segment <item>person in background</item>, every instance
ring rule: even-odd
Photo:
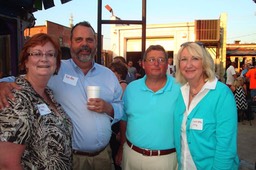
[[[248,106],[246,98],[247,94],[247,88],[245,83],[243,77],[238,77],[234,82],[231,87],[231,89],[234,94],[236,102],[236,104],[238,112],[238,122],[243,121],[244,118],[246,114],[246,110],[248,109]]]
[[[116,76],[122,88],[123,93],[127,85],[127,83],[125,79],[126,79],[126,76],[128,72],[128,69],[124,63],[120,62],[112,62],[111,64],[110,62],[109,69],[113,71],[113,72]]]
[[[248,63],[242,65],[242,70],[240,76],[241,78],[242,76],[245,80],[245,75],[248,71],[250,67],[250,64]]]
[[[116,170],[121,170],[121,166],[120,165],[116,163],[116,158],[120,144],[120,122],[118,122],[112,125],[112,134],[110,142],[110,144],[112,151],[112,158],[114,163],[115,169]],[[112,62],[109,67],[115,74],[116,75],[121,86],[124,92],[127,86],[126,80],[126,76],[128,72],[128,69],[126,65],[122,62]]]
[[[226,71],[226,84],[228,87],[232,87],[231,86],[236,78],[237,78],[236,72],[235,70],[236,64],[235,62],[231,62]]]
[[[127,84],[128,84],[136,79],[136,77],[134,76],[135,75],[130,72],[129,71],[128,66],[127,66],[125,58],[121,56],[116,56],[115,58],[114,56],[113,62],[121,62],[125,64],[128,70],[128,71],[125,81],[126,79]]]
[[[136,74],[136,78],[138,79],[144,77],[145,73],[145,71],[142,65],[142,61],[141,58],[138,62],[139,68],[137,73]]]
[[[176,154],[174,146],[173,129],[173,116],[179,91],[179,85],[175,83],[174,78],[166,74],[168,66],[167,60],[168,56],[164,48],[159,45],[151,45],[145,52],[143,59],[143,67],[145,70],[146,75],[142,78],[134,81],[129,84],[126,89],[123,96],[124,106],[124,116],[120,122],[121,136],[121,144],[118,152],[117,163],[122,164],[122,168],[125,170],[130,170],[134,169],[147,170],[163,169],[174,170],[177,168],[177,163]]]
[[[25,44],[20,54],[20,71],[26,74],[16,77],[15,82],[22,87],[22,90],[13,89],[13,94],[16,100],[14,101],[8,100],[10,107],[0,110],[0,169],[41,169],[48,170],[57,169],[68,170],[72,169],[72,156],[71,141],[72,127],[70,118],[65,113],[61,107],[53,97],[53,93],[47,86],[48,81],[53,74],[57,74],[60,67],[61,51],[59,45],[48,35],[43,33],[39,33],[30,38]]]
[[[248,79],[246,78],[246,74],[249,70],[251,68],[251,64],[249,63],[245,63],[242,68],[242,70],[240,76],[241,77],[243,78],[244,82],[244,83],[246,86],[247,93],[246,91],[247,95],[246,94],[247,97],[247,101],[249,99],[250,101],[250,88],[249,87],[250,83]]]
[[[128,70],[129,73],[133,75],[132,76],[136,79],[136,76],[137,70],[133,65],[133,60],[132,62],[131,60],[127,62]]]
[[[174,77],[175,75],[175,68],[173,64],[173,57],[168,57],[168,65],[167,74],[168,74]]]
[[[124,57],[120,56],[116,56],[115,58],[114,56],[113,62],[121,62],[125,64],[127,68],[127,66],[126,61]]]
[[[246,82],[248,82],[249,89],[247,101],[248,103],[248,109],[247,116],[248,120],[253,120],[254,118],[254,111],[253,106],[255,105],[256,99],[256,67],[254,62],[254,66],[251,67],[245,75],[244,73],[246,80]]]
[[[58,102],[62,105],[64,109],[71,118],[74,127],[73,130],[72,140],[73,158],[73,169],[78,170],[111,170],[112,166],[111,149],[109,145],[110,138],[112,133],[111,129],[111,125],[120,120],[123,114],[123,103],[121,99],[122,93],[122,89],[114,73],[109,69],[101,65],[94,62],[94,57],[96,53],[96,34],[92,26],[88,22],[84,21],[77,24],[71,29],[70,46],[70,50],[72,58],[67,60],[62,60],[60,69],[57,75],[52,76],[47,85],[53,90],[54,96]],[[86,87],[91,85],[100,87],[100,98],[92,98],[88,99],[86,91]],[[13,84],[5,85],[0,82],[0,96],[9,96],[8,89],[15,87]],[[3,104],[6,99],[2,97],[0,101],[0,106],[3,106]]]
[[[249,82],[249,86],[251,99],[253,99],[256,95],[256,68],[255,66],[253,67],[252,68],[248,70],[248,72],[244,74],[246,78]]]
[[[237,152],[237,112],[235,99],[233,94],[229,88],[215,77],[214,61],[211,56],[203,45],[203,44],[195,42],[188,42],[181,45],[176,57],[176,80],[181,84],[180,93],[178,100],[175,104],[174,125],[174,135],[175,143],[178,159],[178,165],[179,169],[184,169],[194,170],[198,169],[202,170],[219,169],[217,170],[226,169],[233,170],[238,169],[239,163]]]

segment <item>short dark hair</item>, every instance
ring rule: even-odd
[[[162,51],[165,55],[165,56],[166,61],[168,59],[168,55],[163,46],[159,45],[150,45],[146,50],[143,56],[143,60],[145,61],[148,53],[153,50]]]
[[[73,32],[76,27],[78,26],[82,26],[91,28],[93,31],[93,32],[95,35],[96,37],[96,33],[94,29],[89,22],[85,21],[81,21],[83,22],[80,22],[73,26],[71,30],[70,40],[72,40],[73,36]]]
[[[114,62],[110,63],[109,68],[110,69],[114,72],[116,72],[121,75],[121,79],[124,80],[125,80],[128,72],[128,69],[125,64],[120,61],[116,62]]]
[[[122,63],[126,63],[126,61],[124,57],[120,56],[116,56],[115,58],[114,56],[114,60],[124,62]]]

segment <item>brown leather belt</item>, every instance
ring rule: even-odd
[[[107,147],[103,148],[102,150],[95,152],[90,153],[92,152],[85,152],[74,150],[73,149],[73,154],[78,155],[86,156],[93,157],[98,155]]]
[[[127,143],[130,148],[139,153],[140,153],[145,156],[158,156],[172,154],[170,153],[176,152],[176,149],[175,148],[164,150],[153,150],[143,149],[138,147],[134,145],[129,141],[127,139]]]

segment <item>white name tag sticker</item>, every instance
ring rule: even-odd
[[[37,105],[40,115],[43,115],[41,116],[46,115],[50,113],[51,113],[51,111],[45,103],[43,104],[39,104]]]
[[[199,130],[203,130],[203,119],[201,119],[193,118],[190,125],[190,129]]]
[[[63,79],[63,83],[64,82],[71,85],[76,86],[78,79],[77,77],[74,77],[70,75],[66,74],[65,74]]]

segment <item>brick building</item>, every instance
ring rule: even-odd
[[[60,45],[60,46],[69,47],[69,43],[71,28],[69,27],[64,26],[47,20],[45,25],[34,26],[33,28],[28,28],[24,30],[24,34],[25,38],[30,37],[35,34],[40,33],[45,33],[53,37],[58,41],[59,41]]]

